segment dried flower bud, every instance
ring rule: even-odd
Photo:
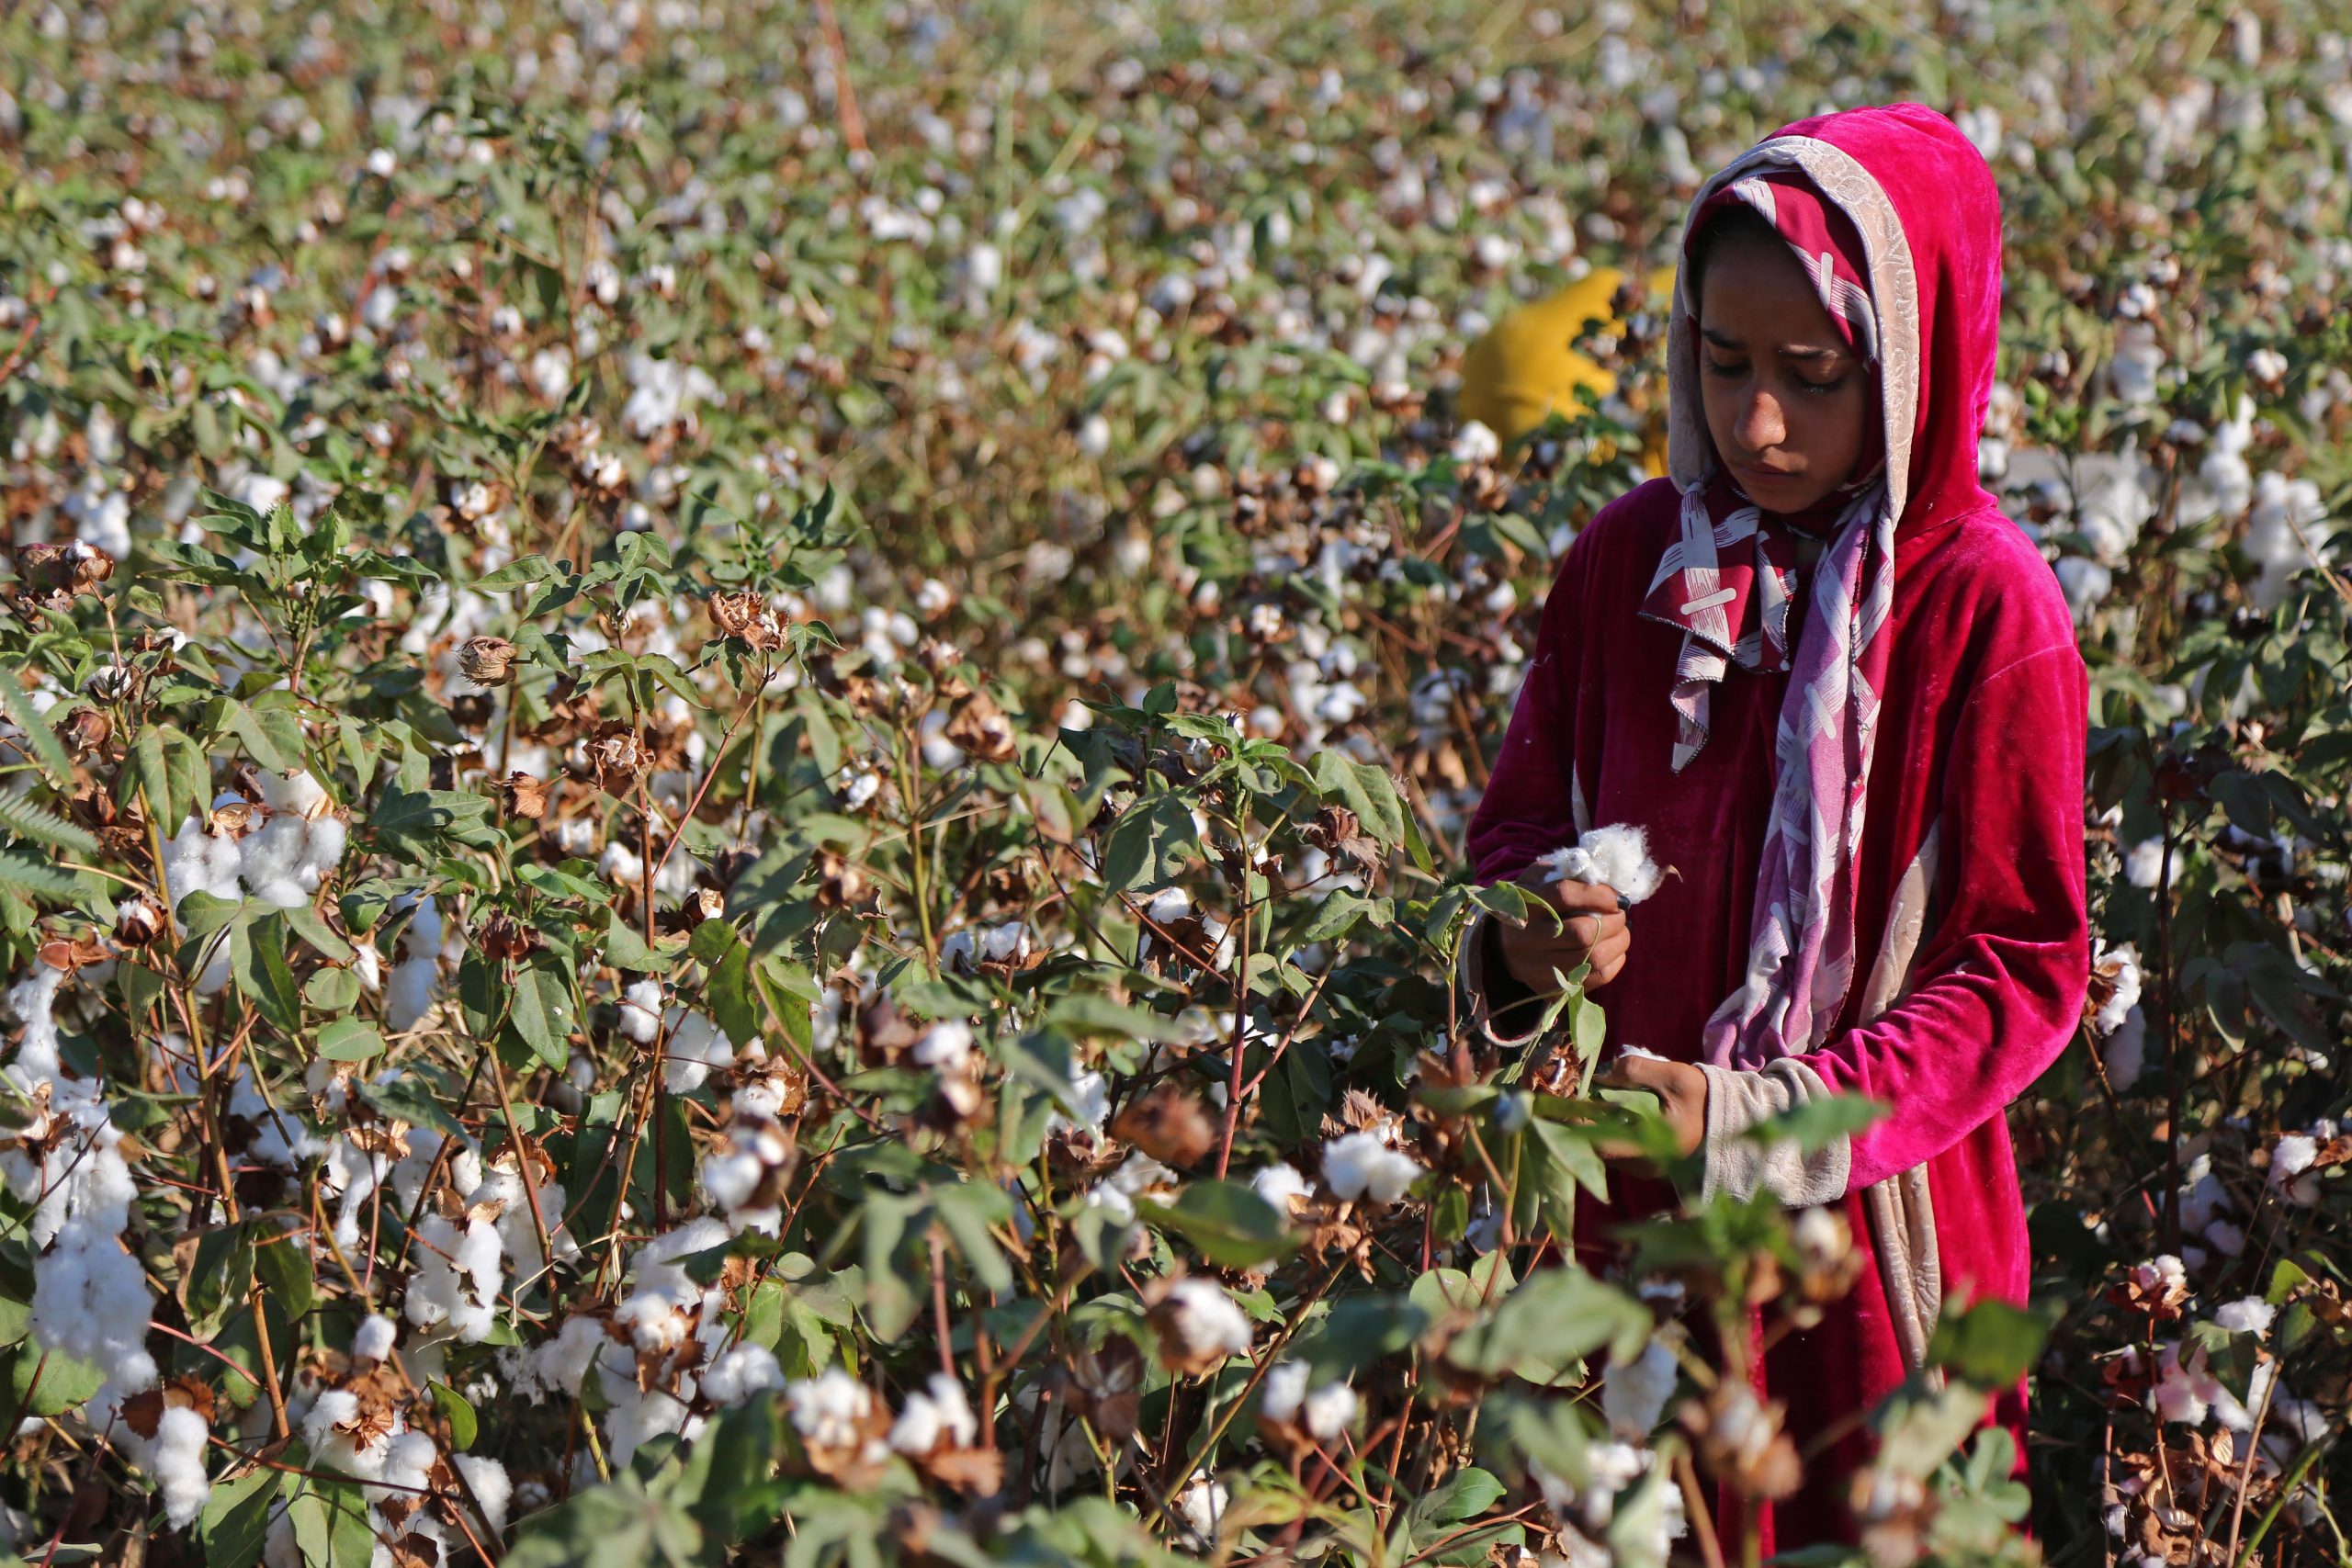
[[[1188,1167],[1202,1159],[1216,1142],[1216,1132],[1197,1098],[1173,1088],[1164,1088],[1128,1105],[1112,1126],[1113,1134],[1136,1145],[1153,1159],[1175,1168]]]
[[[757,652],[770,650],[782,646],[786,638],[782,619],[756,591],[747,590],[714,593],[709,602],[711,617],[723,635],[743,641]]]
[[[518,650],[514,643],[496,637],[476,637],[468,639],[459,649],[459,667],[466,678],[481,685],[488,686],[504,683],[510,677],[510,670]]]
[[[628,722],[610,719],[599,725],[594,739],[588,744],[588,754],[601,787],[608,793],[617,795],[628,794],[649,765],[650,759],[642,740]]]
[[[550,796],[550,783],[518,770],[512,773],[501,786],[509,815],[531,820],[540,820],[545,818]]]
[[[478,943],[485,955],[494,960],[504,961],[526,957],[537,944],[537,933],[503,910],[492,914],[484,922],[478,934]]]

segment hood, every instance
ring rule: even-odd
[[[1690,216],[1722,186],[1763,166],[1793,166],[1854,222],[1868,257],[1870,288],[1882,334],[1881,400],[1889,494],[1897,514],[1896,539],[1996,503],[1978,481],[1978,446],[1995,378],[2001,283],[2001,221],[1997,188],[1984,158],[1947,118],[1924,105],[1898,104],[1860,108],[1796,121],[1774,132],[1707,180],[1691,202]],[[1676,307],[1669,331],[1668,475],[1687,493],[1713,475],[1719,460],[1704,423],[1687,249],[1676,281]]]

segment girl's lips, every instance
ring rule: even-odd
[[[1792,473],[1764,468],[1735,461],[1732,465],[1736,470],[1745,478],[1762,482],[1775,482],[1793,478]]]

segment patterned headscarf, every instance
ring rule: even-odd
[[[1706,743],[1711,694],[1732,662],[1753,671],[1792,673],[1777,735],[1775,796],[1762,854],[1747,978],[1708,1021],[1702,1052],[1714,1064],[1750,1068],[1818,1044],[1835,1022],[1856,968],[1853,872],[1881,694],[1889,662],[1895,510],[1887,494],[1880,378],[1881,333],[1864,247],[1852,220],[1797,168],[1762,162],[1702,193],[1685,231],[1684,256],[1713,215],[1737,202],[1763,215],[1804,265],[1829,316],[1871,376],[1871,410],[1854,477],[1804,515],[1784,516],[1761,510],[1722,466],[1683,493],[1679,537],[1665,551],[1641,613],[1684,630],[1671,699],[1679,718],[1672,766],[1679,772]],[[1826,535],[1826,546],[1814,570],[1802,628],[1790,624],[1799,588],[1795,531]],[[1682,336],[1697,354],[1693,320]]]

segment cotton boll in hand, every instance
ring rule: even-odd
[[[1550,883],[1574,882],[1612,888],[1628,906],[1641,903],[1655,893],[1662,881],[1661,871],[1649,858],[1645,829],[1628,823],[1595,828],[1581,836],[1577,844],[1545,854],[1537,863],[1548,868]]]

